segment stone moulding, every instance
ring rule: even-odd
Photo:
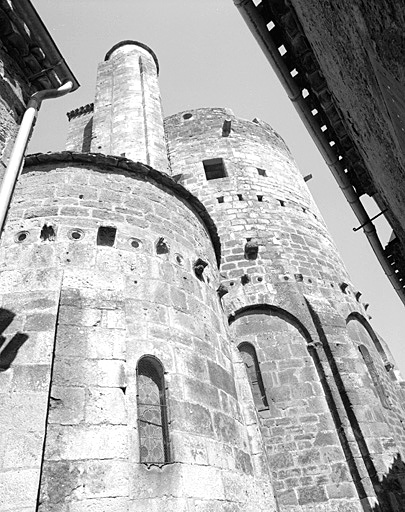
[[[39,153],[27,156],[25,161],[24,174],[30,166],[47,165],[54,163],[75,163],[106,167],[112,170],[118,170],[139,176],[144,179],[147,178],[153,180],[158,184],[168,188],[179,198],[185,201],[198,216],[204,225],[211,239],[216,257],[218,268],[221,261],[221,245],[216,226],[214,222],[203,204],[185,188],[181,184],[177,183],[167,174],[142,163],[133,161],[126,158],[100,154],[101,153],[79,153],[67,151],[62,152],[48,153]]]

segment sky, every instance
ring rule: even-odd
[[[150,46],[157,55],[160,65],[160,87],[165,115],[199,107],[229,107],[239,117],[251,120],[256,117],[268,122],[284,139],[292,152],[303,175],[313,174],[308,185],[325,220],[356,288],[362,293],[362,300],[370,304],[371,326],[387,341],[398,367],[405,377],[405,351],[403,347],[405,324],[404,306],[385,276],[362,231],[353,232],[358,223],[312,140],[307,133],[295,110],[251,33],[231,0],[31,0],[81,86],[79,90],[65,97],[43,103],[33,137],[28,148],[28,153],[58,151],[64,150],[68,124],[66,112],[93,101],[97,65],[114,44],[125,39],[137,40]],[[382,215],[375,223],[383,245],[389,240],[390,231]],[[371,217],[379,212],[372,199],[366,197],[364,203]]]

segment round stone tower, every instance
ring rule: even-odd
[[[395,439],[391,429],[400,426],[403,413],[398,385],[388,363],[389,356],[367,322],[366,310],[359,300],[361,295],[351,284],[343,263],[304,181],[285,143],[269,125],[257,119],[249,121],[236,118],[229,109],[205,108],[179,113],[165,120],[171,170],[175,179],[200,198],[216,223],[222,246],[221,278],[224,309],[228,315],[232,337],[246,366],[274,481],[280,511],[310,510],[317,504],[323,511],[335,510],[351,501],[354,507],[359,498],[372,504],[381,489],[379,482],[396,456],[405,447],[402,431]],[[336,486],[336,474],[341,474],[340,491]],[[387,453],[381,445],[381,440],[390,448]],[[379,495],[380,504],[387,498]],[[371,369],[368,358],[374,361]]]
[[[167,155],[157,79],[158,63],[153,51],[141,43],[127,40],[113,47],[98,70],[96,101],[69,113],[68,152],[30,156],[18,183],[0,246],[1,353],[0,364],[0,437],[0,502],[12,501],[13,510],[48,512],[224,512],[314,512],[358,512],[376,509],[386,512],[398,497],[405,443],[401,393],[386,346],[368,324],[366,308],[352,284],[308,190],[284,142],[265,122],[240,120],[227,109],[202,109],[175,114],[166,120]],[[389,479],[392,464],[396,480]]]
[[[203,204],[169,176],[151,167],[119,156],[123,147],[135,158],[147,161],[152,152],[136,155],[137,144],[120,147],[115,125],[124,109],[116,91],[114,104],[121,105],[102,129],[101,75],[94,111],[93,142],[118,155],[66,152],[28,157],[19,181],[1,242],[0,276],[3,329],[8,344],[1,360],[0,385],[3,445],[2,470],[7,471],[8,490],[18,510],[37,510],[41,512],[124,511],[209,511],[225,509],[275,511],[275,504],[260,433],[251,420],[251,412],[245,398],[251,394],[241,367],[233,363],[237,353],[229,338],[227,323],[218,297],[220,244],[215,225]],[[149,49],[127,42],[116,47],[106,56],[114,78],[133,71],[136,83],[139,77],[139,53],[145,54],[156,75],[156,61]],[[119,133],[131,126],[149,126],[149,112],[135,107],[143,102],[140,96]],[[107,88],[118,81],[103,73]],[[156,134],[149,132],[143,150]],[[162,118],[156,132],[163,133]],[[164,155],[154,144],[155,155]],[[85,129],[83,122],[74,129]],[[121,93],[128,98],[129,88]]]
[[[127,157],[134,161],[140,161],[162,171],[167,171],[167,154],[164,136],[162,111],[158,78],[159,66],[157,58],[153,51],[143,43],[128,40],[118,43],[107,53],[104,61],[98,67],[96,92],[92,130],[91,151],[101,153]]]

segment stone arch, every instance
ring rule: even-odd
[[[138,422],[140,449],[140,463],[154,463],[161,464],[170,462],[170,457],[167,406],[165,392],[164,368],[161,362],[155,356],[145,355],[139,359],[136,370],[137,378],[137,398]]]
[[[375,348],[380,355],[384,365],[388,363],[389,360],[385,350],[382,345],[376,334],[367,320],[360,313],[356,312],[351,312],[348,316],[346,320],[347,327],[350,322],[355,320],[361,324],[367,332],[373,343]]]
[[[343,475],[342,482],[352,485],[344,453],[338,437],[331,409],[332,399],[325,383],[324,373],[314,347],[314,343],[309,331],[295,316],[283,308],[267,305],[243,307],[229,318],[230,329],[236,344],[243,343],[250,343],[256,350],[268,404],[268,409],[262,410],[255,405],[273,479],[277,484],[276,494],[281,512],[286,512],[292,509],[301,510],[300,505],[312,506],[316,503],[319,507],[328,500],[328,485],[334,485],[336,474]],[[306,476],[301,478],[297,474]]]

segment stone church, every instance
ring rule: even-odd
[[[227,108],[207,108],[185,111],[163,119],[158,81],[159,61],[150,47],[135,41],[124,41],[114,46],[98,66],[95,101],[68,113],[69,129],[66,152],[29,155],[16,187],[1,240],[0,257],[1,338],[0,373],[0,512],[35,512],[321,512],[402,511],[405,503],[405,443],[404,418],[405,396],[388,347],[369,324],[366,305],[362,303],[293,158],[281,137],[265,121],[239,119]]]

